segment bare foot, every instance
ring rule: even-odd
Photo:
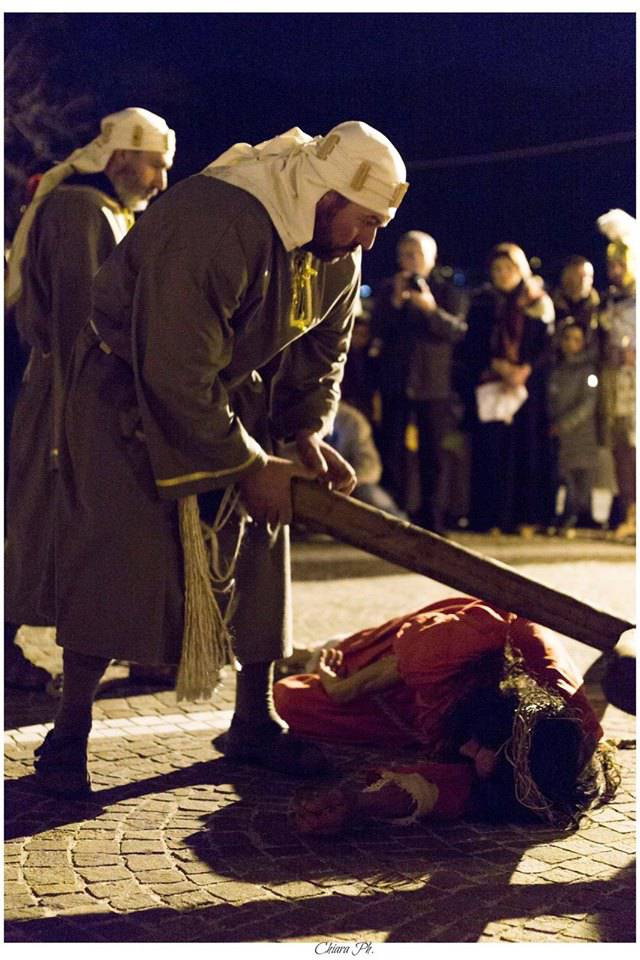
[[[300,833],[308,835],[331,836],[339,834],[348,824],[355,809],[353,799],[343,787],[304,788],[298,791],[293,798],[291,810],[295,829]]]

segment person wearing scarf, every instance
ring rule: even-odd
[[[322,439],[331,431],[360,283],[361,251],[371,249],[378,230],[392,220],[406,190],[404,162],[388,139],[365,123],[350,120],[315,138],[296,128],[256,146],[237,144],[202,171],[175,186],[154,204],[107,261],[94,281],[92,315],[76,344],[67,390],[61,457],[63,480],[56,524],[56,620],[65,673],[60,713],[37,758],[37,776],[48,791],[74,796],[89,790],[86,751],[94,692],[109,658],[178,666],[177,697],[200,700],[209,697],[226,662],[237,666],[235,713],[229,731],[215,744],[230,759],[302,775],[315,773],[325,765],[322,752],[291,737],[272,702],[273,664],[291,651],[288,540],[292,476],[316,477],[349,494],[356,482],[352,468]],[[294,442],[299,462],[277,455],[278,443]],[[269,390],[259,372],[269,365]]]
[[[134,214],[145,209],[150,199],[165,188],[175,149],[175,135],[162,118],[143,108],[131,107],[103,118],[99,135],[42,175],[20,221],[11,246],[6,279],[6,298],[20,341],[31,351],[13,412],[8,473],[5,584],[5,635],[6,683],[19,688],[44,688],[50,674],[27,661],[14,641],[19,624],[53,625],[53,613],[43,593],[50,558],[54,495],[57,472],[63,386],[75,337],[90,313],[92,277],[134,222]]]
[[[467,319],[468,331],[460,349],[461,381],[466,384],[466,425],[471,437],[471,528],[480,532],[520,533],[529,537],[537,527],[545,528],[552,518],[551,452],[546,415],[545,373],[551,354],[554,313],[552,301],[544,291],[542,279],[533,275],[522,248],[510,243],[502,243],[492,249],[489,258],[490,281],[473,294]],[[480,400],[493,392],[495,399],[502,401],[513,398],[511,409],[483,409]]]

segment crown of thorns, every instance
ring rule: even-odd
[[[530,766],[532,741],[538,724],[545,720],[557,720],[569,723],[580,728],[580,716],[577,710],[569,705],[553,691],[532,678],[525,670],[522,661],[512,650],[508,651],[506,676],[501,685],[504,692],[514,692],[518,699],[513,719],[511,736],[504,746],[505,757],[514,770],[514,785],[516,798],[521,805],[552,825],[567,829],[577,825],[585,809],[595,801],[602,803],[613,796],[620,782],[620,776],[614,757],[616,748],[607,744],[598,745],[597,752],[602,759],[603,770],[597,792],[585,790],[585,803],[578,800],[582,785],[592,771],[591,757],[584,758],[576,778],[576,798],[557,802],[545,796],[533,777]]]
[[[541,690],[536,692],[527,691],[527,695],[520,700],[514,714],[511,738],[505,746],[505,757],[514,769],[514,784],[516,798],[521,805],[534,813],[544,820],[555,825],[569,827],[573,822],[573,816],[566,810],[562,809],[543,794],[531,773],[530,762],[532,740],[538,723],[546,719],[554,719],[577,724],[577,716],[562,701],[561,706],[545,691]]]

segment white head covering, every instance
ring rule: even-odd
[[[167,164],[172,162],[175,151],[175,132],[170,129],[163,118],[143,108],[128,108],[102,118],[100,135],[86,145],[75,150],[63,161],[47,171],[41,179],[33,198],[27,207],[19,224],[12,245],[5,290],[8,306],[19,298],[21,291],[21,265],[26,253],[28,234],[40,204],[57,186],[74,173],[98,173],[105,169],[113,152],[117,149],[160,152],[165,155]]]
[[[622,260],[626,267],[623,283],[626,288],[635,282],[638,269],[638,259],[640,252],[640,233],[637,220],[622,209],[617,208],[610,210],[599,217],[596,222],[599,229],[609,240],[606,253],[608,260]]]
[[[611,210],[597,218],[597,225],[599,229],[610,241],[623,243],[629,247],[637,247],[639,242],[638,224],[635,218],[622,209],[617,208]]]
[[[407,189],[405,164],[395,147],[383,134],[362,121],[347,121],[336,126],[325,136],[312,138],[296,127],[270,140],[254,146],[246,143],[235,144],[203,170],[203,174],[226,181],[254,195],[266,208],[286,249],[291,250],[308,243],[313,237],[316,203],[326,192],[334,190],[356,203],[389,220],[393,217]]]

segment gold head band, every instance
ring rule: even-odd
[[[362,190],[371,171],[372,167],[370,163],[362,161],[357,170],[350,184],[351,188],[356,191]],[[393,191],[389,203],[390,207],[398,208],[408,189],[409,184],[405,182],[397,183]]]
[[[140,147],[142,143],[143,137],[143,130],[142,126],[138,124],[134,127],[132,135],[132,147]]]
[[[340,135],[334,133],[328,135],[321,140],[316,149],[316,156],[323,160],[327,159],[328,157],[340,141]]]
[[[403,182],[405,183],[398,183],[393,192],[390,203],[390,207],[398,208],[399,207],[409,187],[409,183]]]
[[[365,161],[362,161],[355,174],[349,186],[355,191],[358,191],[362,189],[371,170],[371,164]]]

